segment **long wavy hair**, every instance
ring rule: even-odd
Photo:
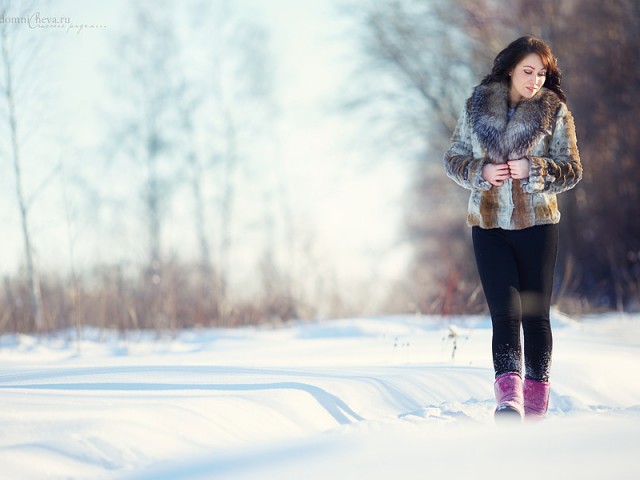
[[[555,92],[562,101],[566,103],[566,96],[560,87],[562,75],[551,49],[543,40],[533,36],[528,35],[518,38],[512,42],[495,57],[492,70],[480,83],[484,85],[495,82],[510,82],[509,74],[524,57],[531,53],[535,53],[539,55],[546,70],[546,75],[544,87]]]

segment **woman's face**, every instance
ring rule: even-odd
[[[545,81],[547,72],[539,55],[535,53],[530,53],[521,60],[510,73],[510,97],[512,104],[516,104],[523,98],[529,99],[535,96],[539,92]]]

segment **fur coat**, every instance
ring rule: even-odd
[[[506,82],[477,86],[468,100],[459,119],[444,160],[447,175],[460,185],[471,190],[468,208],[467,225],[485,228],[522,229],[537,225],[558,223],[560,218],[556,195],[575,186],[582,178],[582,169],[577,146],[573,118],[566,106],[553,91],[543,88],[531,99],[522,99],[518,104],[512,117],[508,119],[508,106],[509,86]],[[492,185],[482,178],[482,167],[487,163],[502,163],[524,157],[530,160],[529,178],[521,180],[508,179],[499,187]]]

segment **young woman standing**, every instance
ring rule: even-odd
[[[473,91],[461,114],[444,159],[447,175],[464,188],[471,190],[467,220],[472,229],[473,246],[479,274],[491,316],[493,329],[492,349],[495,374],[496,416],[525,416],[529,418],[542,418],[547,410],[550,386],[549,381],[552,350],[552,336],[549,314],[558,240],[558,223],[560,219],[556,195],[575,186],[582,178],[582,168],[577,147],[573,118],[565,103],[566,98],[560,87],[561,74],[550,47],[537,37],[524,36],[511,43],[495,58],[492,70]],[[524,335],[524,370],[521,342],[521,328]]]

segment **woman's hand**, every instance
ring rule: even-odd
[[[494,164],[488,163],[483,166],[482,171],[482,178],[490,183],[495,186],[502,186],[505,180],[511,177],[510,168],[509,164]]]
[[[516,179],[524,179],[529,177],[530,161],[526,158],[522,158],[514,160],[510,160],[507,164],[509,168],[511,178]]]

